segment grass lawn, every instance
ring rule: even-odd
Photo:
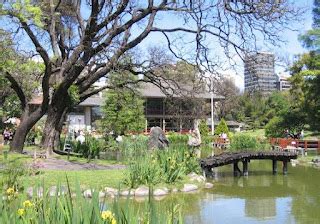
[[[119,164],[123,164],[123,162],[114,160],[98,159],[92,159],[89,161],[85,158],[76,157],[74,156],[70,156],[68,160],[68,157],[64,155],[56,155],[55,158],[58,159],[72,162],[82,164],[89,163],[99,165],[110,165]]]
[[[265,129],[256,129],[254,130],[249,130],[241,132],[242,133],[247,134],[253,137],[258,138],[265,137]]]
[[[46,170],[42,171],[39,175],[32,176],[28,176],[28,175],[20,177],[23,186],[28,187],[44,183],[45,186],[51,186],[56,185],[59,183],[63,185],[67,184],[66,176],[67,176],[71,187],[73,188],[78,181],[82,187],[86,187],[103,188],[107,186],[112,187],[119,187],[119,184],[123,181],[124,175],[125,170],[109,169],[111,170],[81,170],[75,171],[53,170]],[[4,158],[4,154],[0,150],[0,166],[5,163],[14,164],[26,164],[30,163],[34,160],[31,156],[17,153],[9,153],[6,161]],[[92,163],[102,165],[118,164],[120,162],[108,160],[100,160],[96,159],[89,162]],[[69,161],[79,163],[88,163],[87,159],[74,157],[70,157]],[[67,160],[67,156],[57,156],[57,159]],[[0,169],[0,185],[4,177],[4,176]]]
[[[18,153],[8,153],[6,161],[4,158],[5,157],[3,151],[1,152],[0,150],[0,164],[2,164],[6,162],[11,163],[23,163],[23,164],[32,162],[33,158],[28,155],[26,155]]]
[[[320,133],[318,132],[304,131],[305,136],[304,139],[309,140],[320,139]]]
[[[105,187],[113,187],[118,188],[122,181],[123,181],[124,175],[125,170],[97,170],[63,171],[53,171],[47,170],[36,176],[30,176],[22,177],[23,186],[34,186],[39,184],[43,184],[47,187],[53,186],[59,183],[62,185],[67,185],[67,177],[70,184],[70,187],[73,188],[76,186],[76,183],[80,183],[80,186],[84,188],[90,188],[101,189]]]

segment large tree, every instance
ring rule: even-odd
[[[235,109],[237,103],[240,95],[240,91],[238,87],[235,84],[234,80],[231,78],[221,77],[220,79],[216,79],[213,83],[215,91],[215,92],[224,97],[224,99],[217,102],[216,104],[217,110],[216,109],[219,120],[222,118],[226,118],[228,120],[235,120],[236,118],[237,117],[233,117],[233,111],[231,110]]]
[[[51,153],[56,132],[64,114],[74,102],[70,95],[78,95],[77,103],[103,89],[93,89],[92,85],[100,78],[109,74],[113,69],[121,67],[126,70],[143,71],[152,69],[152,63],[142,63],[143,68],[135,69],[131,62],[127,63],[119,63],[125,54],[137,46],[151,33],[162,34],[168,43],[167,49],[177,58],[184,60],[191,60],[192,63],[212,68],[216,64],[212,63],[210,51],[217,49],[217,45],[211,46],[207,43],[216,42],[228,57],[232,57],[232,53],[237,53],[242,56],[241,52],[256,49],[256,40],[258,36],[268,40],[273,44],[279,43],[279,30],[288,27],[288,22],[295,17],[297,12],[288,1],[260,2],[227,1],[223,0],[211,1],[169,1],[165,0],[157,1],[131,1],[127,0],[107,1],[92,0],[88,1],[66,1],[60,0],[26,1],[8,1],[0,5],[0,14],[3,22],[9,22],[13,25],[8,28],[15,32],[15,43],[22,39],[26,46],[19,46],[32,52],[42,60],[45,67],[40,81],[43,98],[41,105],[32,111],[20,85],[14,85],[14,89],[18,94],[23,110],[21,122],[10,148],[22,152],[25,137],[33,125],[47,112],[48,118],[44,132],[47,137],[44,143]],[[157,82],[161,77],[148,75],[151,82]],[[176,19],[176,23],[167,23]],[[140,57],[141,62],[145,59]]]

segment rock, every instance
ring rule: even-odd
[[[315,163],[319,163],[320,161],[320,157],[316,157],[312,159],[312,162]]]
[[[188,143],[187,142],[188,146],[194,147],[197,147],[201,145],[201,137],[200,132],[198,128],[196,128],[196,129],[192,131],[191,136],[189,136]]]
[[[167,188],[158,188],[154,190],[153,195],[156,196],[160,196],[167,195],[169,191]]]
[[[198,190],[198,186],[193,184],[184,184],[184,187],[179,191],[184,192],[190,192]]]
[[[144,186],[141,186],[139,187],[135,190],[134,195],[138,197],[141,196],[148,196],[149,194],[149,188]]]
[[[44,188],[40,187],[34,190],[33,187],[28,187],[30,188],[27,188],[26,192],[28,197],[31,198],[35,197],[33,196],[38,197],[43,197],[43,189]]]
[[[101,191],[99,193],[99,198],[105,198],[106,197],[106,193],[105,193]]]
[[[120,195],[123,196],[133,196],[135,194],[135,190],[133,189],[129,190],[125,190],[120,192]]]
[[[92,198],[93,191],[91,189],[87,189],[89,190],[86,190],[83,192],[83,196],[86,198]]]
[[[148,148],[149,150],[158,149],[163,149],[168,147],[169,146],[169,142],[165,135],[164,131],[159,127],[152,127],[150,131],[150,134],[148,142]]]
[[[148,198],[148,197],[134,197],[134,200],[137,202],[142,203],[140,202],[144,202],[149,199]]]
[[[56,196],[64,195],[65,194],[67,190],[66,187],[62,186],[61,186],[59,190],[57,186],[52,186],[51,188],[50,186],[49,192],[49,196],[53,197]]]
[[[164,196],[154,196],[154,200],[159,201],[164,200],[162,199],[166,198],[166,195],[162,195]]]
[[[206,182],[204,187],[208,189],[211,188],[213,188],[213,184],[208,182]]]
[[[123,137],[120,135],[118,135],[116,139],[116,140],[118,143],[123,142]]]
[[[178,192],[178,189],[176,188],[174,188],[170,191],[173,193],[174,193]]]
[[[115,196],[119,194],[119,191],[116,189],[108,187],[107,187],[103,190],[105,190],[106,195],[113,196]]]
[[[203,182],[205,182],[206,178],[205,177],[201,175],[197,175],[196,173],[191,173],[187,176],[189,177],[190,181],[196,181],[200,183]]]

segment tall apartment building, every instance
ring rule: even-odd
[[[245,91],[248,92],[259,92],[263,95],[267,95],[273,91],[277,90],[277,83],[278,79],[275,73],[274,62],[275,64],[274,54],[265,52],[261,52],[245,57],[244,73],[244,77]]]

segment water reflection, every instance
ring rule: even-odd
[[[287,176],[281,174],[273,175],[270,161],[252,161],[249,166],[249,177],[233,177],[232,166],[227,166],[217,169],[213,178],[214,188],[193,194],[180,194],[170,195],[160,201],[155,202],[159,212],[163,212],[171,206],[178,204],[182,205],[182,214],[186,224],[241,223],[320,223],[320,214],[319,210],[320,202],[320,170],[312,167],[289,167],[289,172]],[[132,205],[142,212],[143,202],[138,203],[133,200]]]

